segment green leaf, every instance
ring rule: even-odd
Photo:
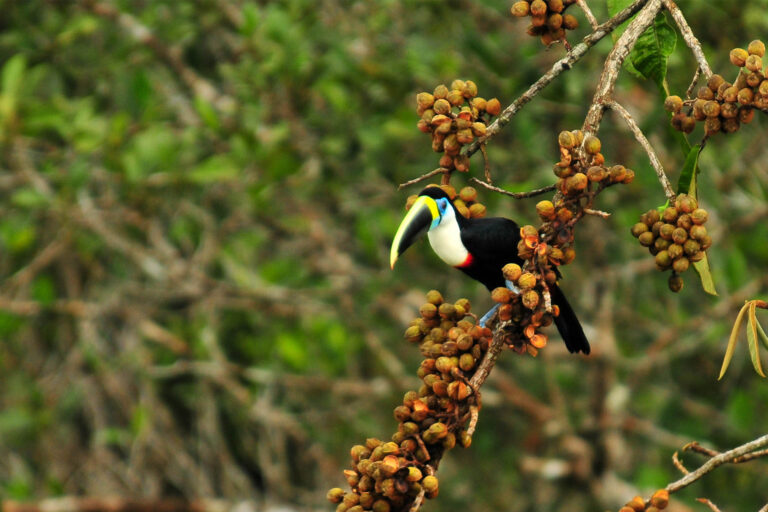
[[[218,130],[220,126],[219,118],[212,104],[199,96],[196,96],[194,100],[194,106],[201,118],[208,128],[214,130]]]
[[[239,174],[239,168],[233,160],[227,155],[220,154],[212,156],[205,160],[187,173],[187,178],[195,183],[202,184],[206,184],[233,180],[237,178]]]
[[[639,37],[630,55],[630,60],[635,69],[644,77],[653,80],[663,91],[666,78],[668,56],[675,50],[677,35],[673,28],[668,24],[664,13],[660,13],[649,28]]]
[[[677,193],[680,194],[682,193],[689,194],[695,197],[697,196],[696,189],[696,176],[698,172],[698,159],[702,148],[699,143],[691,148],[686,157],[686,159],[677,184]]]
[[[759,322],[756,322],[757,329],[759,338],[765,346],[767,350],[768,348],[768,336],[763,329]]]
[[[0,77],[0,120],[11,118],[15,115],[19,94],[21,90],[24,73],[26,66],[26,58],[21,54],[16,54],[7,61],[3,67]]]
[[[707,255],[705,252],[704,258],[692,265],[699,276],[703,288],[705,292],[711,295],[718,296],[710,268]]]
[[[763,371],[760,359],[758,340],[757,330],[756,326],[757,322],[755,315],[756,304],[755,301],[750,301],[749,308],[747,330],[747,335],[749,351],[753,366],[756,372],[761,376],[765,378],[766,376]]]
[[[729,338],[728,344],[719,375],[718,380],[721,380],[725,373],[731,361],[738,338],[738,334],[745,314],[749,306],[748,301],[742,308],[737,316]]]
[[[609,14],[612,17],[627,7],[631,4],[633,0],[606,0],[606,3]],[[633,15],[626,21],[617,27],[612,33],[612,37],[615,42],[622,33],[623,33],[629,23],[634,17]]]

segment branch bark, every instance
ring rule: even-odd
[[[721,465],[734,462],[734,459],[747,455],[765,446],[768,446],[768,433],[756,439],[730,450],[713,457],[697,469],[687,474],[682,478],[674,482],[667,485],[666,489],[671,493],[678,491],[696,481],[717,467]]]
[[[569,54],[555,63],[548,72],[543,75],[510,105],[506,107],[496,120],[488,127],[486,136],[478,139],[468,146],[465,153],[470,156],[480,149],[480,145],[492,138],[529,102],[563,72],[568,70],[586,54],[590,48],[649,3],[658,4],[661,0],[637,0],[629,6],[601,25],[593,32],[584,38],[582,42],[575,46]]]
[[[662,6],[662,0],[649,0],[621,35],[608,56],[591,105],[584,122],[583,129],[585,135],[589,133],[597,133],[605,109],[612,98],[615,84],[624,61],[631,51],[640,36],[652,23]]]
[[[673,188],[654,149],[642,131],[629,112],[621,105],[617,102],[611,101],[606,105],[613,110],[623,118],[634,135],[637,141],[646,152],[668,199],[672,202],[676,196]]]
[[[705,79],[709,79],[712,74],[712,71],[705,56],[700,43],[693,33],[682,12],[673,0],[663,0],[664,7],[668,10],[679,29],[684,40],[693,53],[699,67],[704,75]]]

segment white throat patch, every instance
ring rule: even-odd
[[[460,265],[466,261],[469,253],[461,241],[460,230],[453,207],[448,206],[438,226],[428,232],[429,241],[435,253],[447,264],[454,267]]]

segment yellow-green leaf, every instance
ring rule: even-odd
[[[738,314],[729,338],[728,344],[719,375],[718,380],[721,380],[725,373],[731,361],[738,338],[738,334],[745,314],[750,304],[747,301]]]
[[[756,322],[758,333],[758,335],[760,339],[767,349],[768,349],[768,337],[759,322]]]
[[[709,266],[707,254],[705,252],[704,258],[701,260],[693,264],[694,268],[698,274],[703,288],[706,293],[717,296],[718,294],[715,288],[714,281]]]
[[[747,335],[749,351],[753,366],[756,372],[763,377],[765,377],[761,364],[759,351],[757,329],[757,322],[755,314],[756,305],[755,301],[750,301],[749,308],[747,330]]]

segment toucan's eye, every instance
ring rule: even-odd
[[[444,215],[448,207],[448,200],[444,198],[441,198],[436,201],[438,206],[439,211],[442,217],[443,214]]]

